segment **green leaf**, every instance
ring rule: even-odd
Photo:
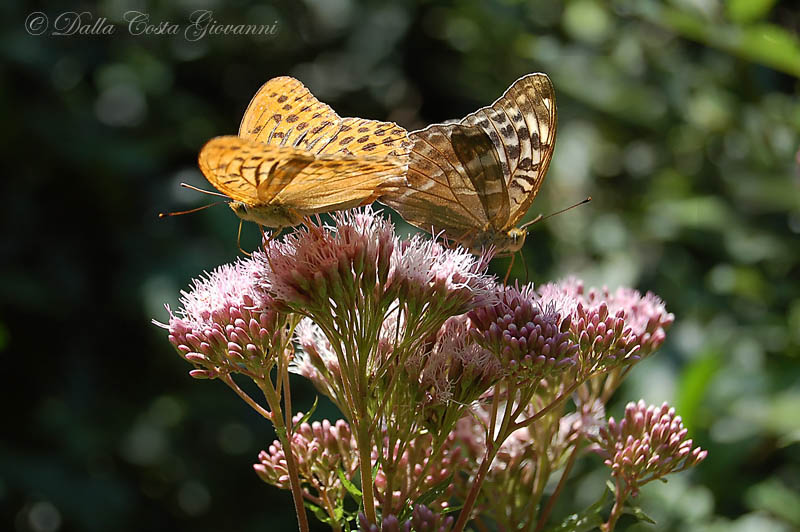
[[[726,3],[726,9],[728,17],[734,22],[744,24],[755,22],[764,19],[769,13],[776,2],[775,0],[728,0]]]
[[[311,511],[320,522],[326,523],[331,523],[331,520],[327,513],[323,508],[309,501],[304,500],[304,505],[307,509]]]
[[[622,512],[635,516],[638,520],[654,525],[657,523],[643,511],[638,505],[634,505],[626,504]]]
[[[292,432],[294,433],[300,425],[308,421],[315,411],[318,405],[319,396],[315,396],[314,402],[312,406],[307,413],[305,413],[303,417],[294,424],[292,428]]]
[[[691,431],[695,425],[695,415],[701,407],[710,384],[721,366],[719,353],[715,351],[700,357],[688,365],[682,374],[675,403],[676,411],[681,414],[685,426]]]
[[[420,496],[413,504],[424,504],[426,506],[439,497],[444,494],[448,487],[452,485],[453,477],[452,473],[451,475],[434,486],[429,490]]]
[[[567,516],[561,523],[545,530],[548,532],[586,532],[596,529],[605,522],[604,514],[606,507],[610,505],[611,493],[609,490],[604,490],[599,499],[590,506],[581,512]]]
[[[407,518],[415,505],[420,504],[427,506],[446,492],[447,488],[452,485],[452,482],[454,474],[451,475],[434,486],[411,503],[410,507],[405,510],[398,518],[402,521]]]
[[[350,495],[354,497],[359,504],[360,505],[363,494],[360,489],[347,478],[344,473],[343,469],[338,469],[337,474],[344,487]]]

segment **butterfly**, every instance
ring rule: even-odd
[[[406,130],[394,123],[355,118],[341,118],[332,108],[316,99],[300,81],[290,77],[277,77],[266,82],[257,92],[248,106],[241,122],[238,136],[222,136],[211,139],[202,148],[198,157],[199,168],[211,184],[231,200],[228,205],[241,219],[278,229],[299,224],[307,216],[371,203],[380,195],[404,184],[410,145]]]
[[[531,205],[542,184],[553,154],[557,119],[554,89],[547,75],[538,72],[518,79],[492,105],[480,109],[455,123],[434,124],[408,135],[412,143],[407,177],[408,185],[390,191],[378,200],[393,208],[410,224],[432,232],[443,231],[447,238],[460,243],[477,253],[493,245],[497,253],[518,251],[522,247],[527,233],[524,226],[516,227]]]

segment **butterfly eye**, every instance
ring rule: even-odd
[[[243,202],[235,201],[231,201],[229,204],[230,208],[237,214],[237,216],[241,217],[247,214],[247,206]]]

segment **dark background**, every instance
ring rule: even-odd
[[[173,305],[192,277],[237,257],[236,218],[225,206],[161,222],[156,213],[195,207],[209,199],[178,187],[180,180],[204,185],[195,163],[199,147],[212,136],[235,133],[249,98],[272,76],[294,75],[342,115],[394,120],[409,129],[464,115],[496,99],[518,76],[542,70],[551,76],[558,96],[559,133],[550,174],[528,217],[551,212],[591,195],[594,202],[534,227],[524,249],[529,280],[539,283],[576,273],[592,285],[628,285],[660,294],[677,320],[662,351],[639,366],[609,409],[616,416],[628,400],[671,401],[709,457],[697,470],[645,488],[640,502],[663,530],[789,530],[800,527],[800,371],[800,181],[795,158],[800,142],[798,11],[793,1],[755,0],[628,0],[412,2],[185,0],[174,2],[111,0],[104,2],[1,3],[2,161],[0,355],[2,362],[2,438],[0,442],[0,529],[22,531],[289,530],[294,527],[289,494],[260,483],[249,465],[273,437],[270,427],[218,382],[195,381],[151,319],[167,320],[164,303]],[[24,28],[32,11],[42,11],[52,20],[65,11],[88,11],[87,23],[107,16],[115,35],[32,36]],[[192,43],[182,35],[195,9],[210,9],[222,24],[278,24],[274,37],[208,36]],[[579,467],[568,496],[578,505],[593,501],[607,471],[591,458]],[[128,9],[146,12],[153,23],[168,21],[181,25],[181,35],[130,35],[123,16]],[[314,394],[298,380],[296,402],[307,409]],[[247,227],[243,246],[255,247],[256,229]],[[526,280],[519,260],[512,275]],[[337,415],[324,405],[316,417]]]

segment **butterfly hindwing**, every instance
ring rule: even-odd
[[[500,251],[519,249],[524,239],[524,231],[514,228],[530,207],[541,186],[553,152],[556,128],[555,90],[545,74],[532,74],[519,79],[493,104],[478,110],[456,123],[433,125],[409,135],[413,143],[408,173],[408,186],[381,198],[383,202],[394,208],[411,224],[426,230],[445,230],[446,236],[476,250],[494,244]]]
[[[329,106],[321,102],[299,81],[290,77],[284,76],[271,79],[260,88],[252,99],[245,112],[239,128],[239,136],[267,144],[296,147],[312,151],[315,145],[325,145],[337,131],[342,118]]]
[[[409,145],[406,131],[393,123],[357,118],[342,118],[329,106],[321,102],[299,81],[290,77],[279,77],[269,81],[262,86],[250,102],[240,125],[239,136],[268,144],[297,147],[316,154],[365,155],[379,156],[386,155],[401,157],[407,153]]]
[[[506,182],[510,207],[510,217],[495,225],[499,230],[507,230],[515,226],[525,214],[538,193],[547,171],[553,152],[557,120],[555,96],[552,84],[546,75],[538,73],[525,76],[516,81],[503,95],[490,106],[485,107],[465,117],[461,123],[478,127],[488,134],[496,148]]]
[[[433,125],[410,134],[409,138],[412,142],[407,179],[409,185],[382,197],[381,201],[395,209],[410,223],[426,230],[444,231],[451,239],[486,227],[489,223],[484,197],[477,191],[476,184],[492,178],[479,175],[484,161],[488,166],[497,165],[493,146],[487,135],[478,129],[455,124],[445,125]],[[463,170],[465,162],[473,169],[473,177]],[[454,133],[457,138],[458,154],[452,140]],[[486,157],[495,158],[495,163],[486,161]]]
[[[458,157],[464,172],[470,180],[482,204],[486,219],[495,224],[505,223],[509,216],[509,201],[505,182],[497,152],[489,137],[482,131],[476,128],[460,127],[453,126],[451,133],[451,142],[455,153]]]

